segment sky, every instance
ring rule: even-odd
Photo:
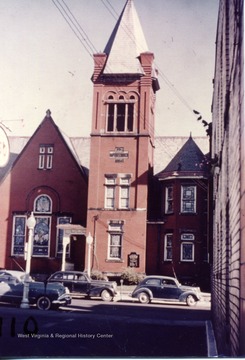
[[[0,37],[1,41],[0,70],[1,95],[0,100],[0,121],[10,130],[6,130],[8,136],[31,136],[45,116],[47,108],[51,110],[51,116],[60,129],[68,136],[89,136],[91,131],[92,99],[93,85],[91,81],[93,70],[93,53],[103,51],[118,18],[127,0],[0,0]],[[140,20],[149,49],[155,56],[155,62],[159,72],[160,89],[157,93],[156,106],[156,136],[200,136],[206,136],[205,129],[192,110],[194,109],[200,112],[205,120],[211,121],[211,114],[215,53],[215,43],[219,0],[134,0],[134,4]],[[72,25],[75,21],[72,14],[77,22],[77,29]],[[66,18],[62,6],[71,19]]]

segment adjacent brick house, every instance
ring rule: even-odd
[[[243,0],[232,1],[226,0],[220,0],[218,19],[216,47],[216,57],[213,100],[213,123],[212,146],[213,172],[213,194],[214,206],[213,229],[213,259],[212,282],[212,305],[214,329],[220,354],[233,357],[245,354],[245,225],[245,146],[244,101],[244,30],[243,23],[244,5]]]
[[[87,189],[87,172],[79,163],[69,141],[63,136],[51,117],[51,113],[48,110],[45,118],[19,154],[11,154],[9,164],[1,171],[0,194],[1,201],[0,216],[0,267],[11,269],[25,268],[24,254],[25,250],[25,242],[27,238],[26,220],[28,215],[33,211],[37,222],[35,229],[31,269],[32,273],[50,273],[60,269],[61,265],[62,245],[62,233],[56,229],[57,224],[71,222],[86,227]],[[67,254],[67,260],[72,262],[77,268],[84,269],[85,239],[83,235],[76,241],[71,241]]]
[[[207,230],[207,190],[209,174],[209,161],[208,157],[204,155],[191,136],[190,137],[166,167],[166,168],[155,176],[155,193],[150,201],[152,204],[152,211],[150,211],[148,222],[147,245],[147,274],[153,274],[158,273],[172,276],[176,276],[183,282],[193,284],[198,283],[202,289],[207,291],[209,288],[209,277],[210,273],[209,264],[209,248]]]

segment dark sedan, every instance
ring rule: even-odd
[[[146,304],[153,300],[177,301],[185,303],[189,306],[195,305],[201,298],[200,294],[200,288],[182,285],[179,282],[176,278],[169,277],[163,276],[147,276],[144,280],[140,282],[134,290],[131,296],[138,299],[142,303]]]
[[[104,301],[109,301],[113,300],[117,293],[117,286],[116,282],[101,280],[94,280],[88,277],[87,273],[76,271],[59,271],[49,276],[48,282],[61,282],[64,286],[68,287],[73,297],[78,297],[85,296],[90,298],[93,297],[100,297]]]
[[[46,284],[42,282],[35,282],[30,277],[29,288],[29,292],[28,296],[29,304],[36,305],[38,309],[43,310],[48,310],[52,308],[59,308],[59,306],[64,306],[70,304],[72,299],[70,295],[69,290],[59,283]],[[18,305],[20,305],[22,301],[24,284],[25,273],[21,271],[7,270],[0,270],[0,302],[8,303]]]

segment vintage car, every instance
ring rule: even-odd
[[[69,289],[65,287],[59,283],[45,284],[47,283],[33,281],[30,276],[29,283],[29,290],[28,299],[30,305],[36,305],[38,309],[43,310],[48,310],[52,308],[56,309],[60,306],[64,306],[70,304],[72,299],[69,292]],[[0,270],[0,302],[13,304],[20,305],[22,301],[25,275],[25,273],[21,271],[9,270]]]
[[[153,300],[175,301],[185,303],[189,306],[193,306],[200,300],[201,296],[200,288],[182,285],[179,282],[176,278],[164,276],[147,276],[138,284],[134,290],[131,295],[133,298],[137,298],[142,304],[147,304]]]
[[[90,298],[93,297],[100,297],[104,301],[112,301],[115,296],[116,296],[117,292],[117,286],[116,282],[101,280],[94,280],[89,277],[86,273],[77,271],[58,271],[53,274],[48,278],[47,282],[57,282],[57,281],[61,283],[69,289],[72,297],[78,297],[85,296]]]

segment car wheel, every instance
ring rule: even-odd
[[[51,307],[51,303],[50,299],[46,296],[40,296],[42,297],[38,298],[37,303],[37,308],[40,310],[49,310]]]
[[[142,293],[139,293],[138,298],[139,301],[144,304],[148,304],[150,302],[150,298],[148,294],[144,292],[140,292]]]
[[[192,306],[196,305],[196,301],[197,302],[195,297],[192,295],[188,295],[186,299],[186,302],[188,306]]]
[[[113,297],[109,291],[105,289],[101,292],[101,297],[103,301],[110,301],[114,298]]]

